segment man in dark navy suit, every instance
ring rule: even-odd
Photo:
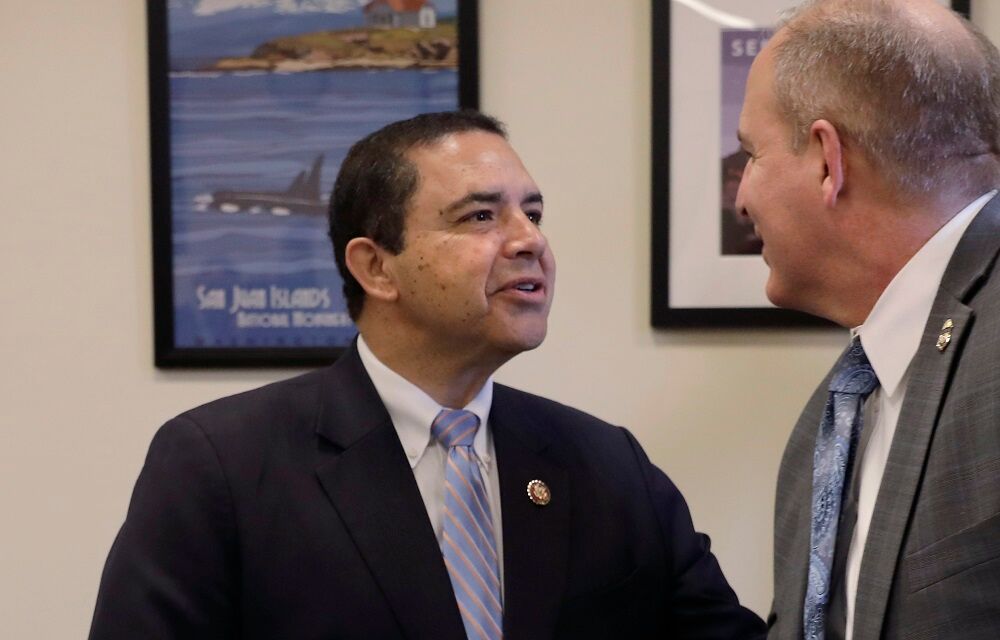
[[[502,124],[480,113],[428,114],[390,125],[356,144],[344,162],[332,195],[330,231],[348,305],[361,334],[344,356],[329,368],[202,406],[169,421],[154,438],[124,523],[104,570],[91,636],[95,640],[118,638],[358,638],[747,638],[763,636],[763,622],[739,604],[709,549],[708,538],[694,531],[685,501],[670,480],[651,464],[630,433],[551,401],[492,382],[492,374],[508,359],[543,342],[554,285],[554,259],[541,228],[543,197],[506,139]],[[441,418],[469,426],[467,442],[449,444]],[[465,487],[473,501],[455,498]]]

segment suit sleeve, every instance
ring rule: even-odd
[[[729,585],[710,547],[709,537],[695,531],[688,507],[679,490],[663,472],[652,464],[632,435],[623,429],[643,470],[644,477],[662,534],[668,562],[672,569],[673,585],[668,589],[669,601],[663,605],[671,619],[668,627],[675,632],[671,637],[677,638],[730,640],[764,638],[767,632],[764,624],[756,614],[740,605],[736,595]]]
[[[237,571],[236,535],[231,495],[216,452],[201,427],[183,415],[165,424],[154,438],[134,491],[125,521],[111,549],[103,573],[90,635],[91,640],[146,639],[217,639],[237,637],[237,590],[234,578]]]

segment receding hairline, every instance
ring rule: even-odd
[[[401,145],[398,149],[398,153],[406,155],[416,151],[429,151],[446,144],[449,139],[453,139],[462,136],[473,136],[482,135],[494,137],[510,145],[509,140],[506,135],[482,128],[470,128],[444,132],[439,135],[432,138],[422,139],[408,142],[409,144]]]
[[[943,35],[948,37],[943,38],[935,37],[931,38],[935,45],[955,47],[948,53],[968,55],[978,60],[985,62],[976,37],[957,12],[932,0],[806,0],[796,6],[782,11],[774,34],[768,43],[777,54],[788,34],[787,28],[794,30],[816,24],[840,12],[867,7],[891,12],[915,30],[922,31],[929,37]]]
[[[521,160],[514,150],[507,136],[490,130],[478,128],[472,128],[456,131],[450,131],[431,139],[419,140],[396,150],[403,161],[409,164],[414,171],[417,179],[417,184],[411,197],[416,193],[422,178],[422,174],[418,159],[414,154],[425,153],[431,153],[447,144],[448,140],[460,137],[483,135],[493,137],[504,144]]]
[[[413,199],[420,190],[424,177],[424,171],[420,164],[420,159],[414,155],[420,153],[433,154],[435,149],[439,149],[451,139],[481,134],[492,137],[495,141],[504,145],[527,173],[527,169],[523,167],[523,162],[511,144],[507,136],[485,129],[469,129],[449,132],[433,139],[422,140],[407,147],[400,154],[401,158],[414,170],[415,186],[406,203],[406,213],[409,214]],[[504,199],[500,191],[481,190],[470,192],[443,207],[439,213],[443,214],[453,212],[471,203],[491,203],[500,202]],[[533,204],[544,205],[544,198],[536,183],[534,189],[525,195],[518,203],[523,206]]]

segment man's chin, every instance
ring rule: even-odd
[[[813,306],[806,303],[811,299],[801,294],[795,296],[795,292],[787,286],[783,287],[780,282],[776,282],[772,270],[771,275],[768,280],[765,291],[766,296],[771,303],[779,308],[808,314],[832,320],[833,319],[818,312],[819,310]]]
[[[773,269],[771,269],[767,282],[765,286],[765,294],[768,300],[774,305],[780,308],[787,309],[794,309],[793,302],[786,289],[781,286],[780,282],[776,282]]]
[[[520,351],[528,351],[536,349],[543,343],[547,333],[543,330],[540,335],[530,337],[521,341],[520,346]]]
[[[547,325],[529,330],[521,331],[505,340],[502,348],[512,357],[522,352],[534,350],[543,343],[547,333]]]

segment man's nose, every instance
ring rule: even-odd
[[[748,168],[744,166],[740,179],[735,199],[735,209],[738,215],[745,217],[748,217],[746,206],[747,184],[747,178]]]
[[[507,257],[513,258],[521,256],[528,257],[538,257],[543,253],[547,245],[547,240],[538,225],[529,219],[528,215],[521,211],[517,211],[511,216],[508,226],[508,240],[506,244],[506,251]]]

